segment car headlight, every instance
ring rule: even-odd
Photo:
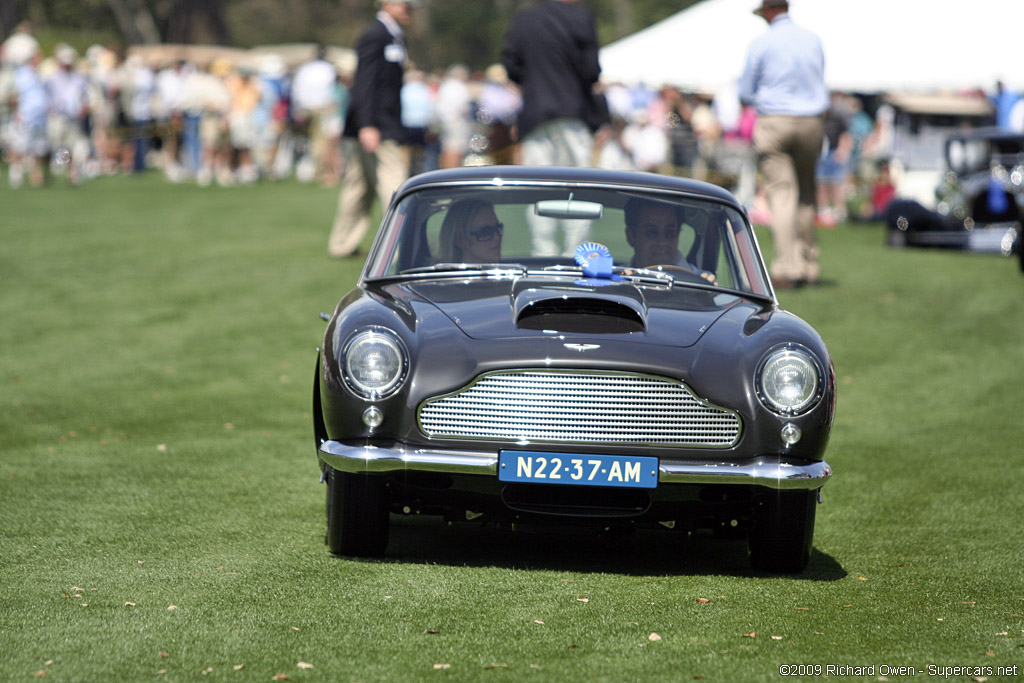
[[[815,405],[821,397],[822,389],[822,373],[819,364],[811,353],[803,347],[795,344],[788,344],[771,349],[760,362],[756,378],[757,393],[762,402],[772,411],[787,416],[797,415],[807,411]]]
[[[401,341],[393,335],[381,330],[374,329],[361,332],[350,338],[345,345],[339,359],[346,383],[356,393],[365,398],[374,399],[384,398],[398,390],[404,381],[408,365],[408,355]]]

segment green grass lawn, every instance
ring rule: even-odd
[[[748,570],[742,542],[650,532],[623,538],[443,526],[432,519],[398,520],[386,560],[361,561],[333,558],[324,545],[324,497],[313,446],[310,399],[315,356],[324,324],[319,318],[352,286],[361,263],[326,258],[326,241],[337,192],[289,183],[224,189],[169,185],[155,176],[99,179],[76,187],[0,192],[0,680],[185,680],[217,680],[458,681],[774,681],[784,665],[875,666],[874,670],[844,670],[846,680],[900,679],[890,667],[975,667],[952,680],[997,679],[998,667],[1024,667],[1024,278],[1014,261],[991,256],[885,249],[881,226],[846,226],[821,233],[825,287],[782,294],[782,304],[818,328],[833,352],[840,394],[828,459],[836,473],[824,492],[810,568],[798,577],[763,576]]]

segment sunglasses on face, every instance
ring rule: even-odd
[[[499,222],[493,225],[487,225],[478,227],[475,231],[468,232],[469,235],[473,237],[479,242],[484,242],[492,240],[497,235],[499,238],[503,233],[503,224]]]
[[[646,240],[654,240],[662,237],[666,240],[676,240],[681,232],[679,227],[670,227],[660,228],[656,226],[646,226],[636,229]]]

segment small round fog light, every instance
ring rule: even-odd
[[[371,429],[374,429],[378,427],[382,424],[384,416],[381,410],[375,406],[369,406],[364,412],[362,416],[362,420],[365,425]]]
[[[782,441],[788,446],[793,446],[801,439],[802,433],[799,427],[792,423],[787,423],[782,428],[780,434]]]

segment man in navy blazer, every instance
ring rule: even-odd
[[[603,123],[593,88],[599,77],[598,44],[593,13],[578,0],[549,0],[539,5],[523,10],[514,17],[505,38],[502,51],[502,62],[511,80],[519,85],[522,91],[523,107],[518,118],[518,134],[522,145],[523,163],[530,165],[590,166],[593,150],[593,130]],[[589,233],[590,221],[564,221],[565,246],[558,245],[556,220],[529,215],[535,255],[549,256],[572,253]]]
[[[358,62],[351,90],[342,143],[346,164],[346,168],[328,249],[331,256],[337,258],[348,256],[356,251],[369,227],[371,207],[376,196],[386,203],[397,188],[407,178],[409,165],[408,151],[404,144],[407,135],[401,120],[401,94],[407,57],[402,26],[409,24],[413,0],[380,0],[380,11],[358,40],[356,49]]]

